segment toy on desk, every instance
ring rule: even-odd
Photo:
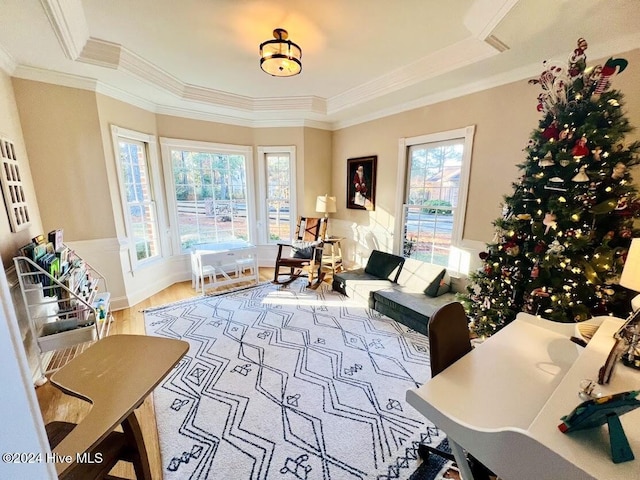
[[[615,464],[633,460],[634,456],[620,421],[619,416],[636,408],[640,407],[639,390],[623,392],[586,401],[580,404],[569,414],[561,418],[563,422],[557,426],[562,433],[569,433],[573,431],[597,427],[606,424],[608,425],[612,460]]]

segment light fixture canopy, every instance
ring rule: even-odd
[[[268,40],[260,44],[260,63],[261,69],[272,76],[283,77],[293,76],[299,74],[302,69],[301,56],[302,58],[302,49],[296,44],[288,39],[288,33],[285,29],[277,28],[273,32],[274,40]]]

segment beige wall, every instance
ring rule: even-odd
[[[88,91],[14,78],[13,83],[35,187],[37,191],[44,231],[63,228],[65,241],[88,240],[115,237],[115,226],[109,196],[102,138],[95,93]]]
[[[315,209],[317,196],[327,194],[335,196],[332,186],[332,181],[331,172],[332,166],[331,155],[332,135],[330,131],[309,128],[305,128],[304,133],[304,175],[303,179],[304,193],[304,203],[299,213],[309,216],[317,216]],[[328,229],[331,230],[330,224]]]
[[[537,127],[540,116],[536,109],[539,87],[530,85],[523,80],[517,82],[336,131],[333,136],[332,171],[333,192],[338,198],[338,212],[334,216],[346,225],[355,224],[384,233],[392,233],[396,204],[396,190],[403,187],[397,183],[398,153],[399,138],[423,135],[472,125],[476,126],[472,159],[468,200],[463,239],[487,243],[493,236],[492,221],[501,215],[500,205],[504,195],[512,192],[512,182],[517,180],[519,173],[516,165],[526,159],[524,151],[532,131]],[[376,210],[372,212],[346,209],[346,159],[366,155],[378,155],[378,171],[376,191]],[[629,60],[629,68],[613,79],[613,87],[626,93],[626,109],[630,123],[640,129],[640,96],[637,91],[640,80],[640,49],[618,55]],[[626,137],[628,141],[640,139],[637,130]],[[636,168],[636,184],[640,179],[640,172]]]
[[[18,232],[11,232],[10,225],[4,203],[0,204],[0,256],[5,269],[13,264],[12,259],[17,253],[17,249],[29,243],[30,239],[42,232],[42,227],[38,205],[38,200],[32,179],[28,156],[24,140],[18,110],[10,77],[0,69],[0,136],[13,142],[16,150],[16,155],[23,182],[23,186],[28,204],[31,221],[30,226]]]

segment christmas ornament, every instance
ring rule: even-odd
[[[513,243],[509,243],[505,248],[505,252],[510,256],[517,256],[520,252],[520,248],[517,244]]]
[[[550,178],[548,183],[544,188],[548,190],[553,190],[562,192],[566,192],[567,190],[564,185],[564,180],[558,176]]]
[[[556,255],[558,255],[564,252],[565,248],[564,246],[560,244],[558,240],[554,240],[549,246],[548,253]]]
[[[583,73],[585,68],[586,62],[586,57],[585,50],[587,49],[588,45],[587,41],[583,38],[579,38],[577,42],[577,48],[573,52],[569,58],[569,65],[568,72],[570,77],[575,81],[576,77],[580,77]]]
[[[582,165],[579,169],[579,172],[572,179],[573,182],[581,183],[590,181],[590,179],[586,173],[586,165]]]
[[[558,139],[559,131],[557,124],[558,123],[554,120],[549,126],[544,129],[541,136],[547,140],[556,140]]]
[[[538,278],[539,274],[539,271],[540,269],[538,264],[534,265],[531,271],[531,278],[535,278],[534,279]]]
[[[628,61],[624,59],[617,59],[609,58],[601,70],[600,78],[597,83],[594,89],[594,94],[600,94],[604,92],[609,86],[609,81],[610,77],[616,73],[616,69],[619,69],[617,73],[621,73],[628,66]]]
[[[589,150],[586,145],[587,143],[587,138],[582,136],[575,144],[572,150],[572,154],[574,158],[579,159],[589,154]]]
[[[626,170],[626,165],[618,161],[613,168],[613,172],[611,176],[612,179],[618,180],[623,178],[625,174]]]
[[[548,297],[551,295],[546,291],[545,287],[540,287],[533,290],[532,290],[531,294],[532,296],[541,297]]]
[[[553,166],[555,163],[552,156],[551,151],[550,151],[539,161],[538,165],[544,168],[546,167]]]
[[[547,212],[545,215],[542,223],[546,226],[545,232],[545,236],[549,231],[552,228],[556,228],[557,224],[557,218],[555,214],[551,212]]]
[[[601,161],[602,148],[600,146],[596,146],[592,151],[593,159],[596,161]]]
[[[546,247],[546,243],[543,241],[539,241],[534,247],[534,252],[538,254],[539,254],[545,251]]]

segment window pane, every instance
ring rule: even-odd
[[[183,251],[188,250],[192,245],[202,243],[218,243],[238,239],[248,239],[247,210],[246,160],[244,155],[204,152],[189,150],[172,150],[171,155],[176,201],[180,246]]]
[[[268,240],[272,242],[291,238],[290,213],[291,189],[291,159],[289,153],[279,153],[277,154],[266,154],[266,164],[268,223]]]
[[[135,259],[139,261],[159,255],[158,233],[157,221],[149,176],[145,143],[122,139],[118,142],[119,148],[120,164],[122,176],[121,181],[127,204],[128,223],[131,230],[129,234],[136,253]]]
[[[447,267],[452,238],[454,219],[456,212],[463,155],[464,139],[451,141],[429,144],[415,145],[409,148],[409,175],[407,183],[407,194],[404,215],[405,226],[403,252],[407,256]]]

